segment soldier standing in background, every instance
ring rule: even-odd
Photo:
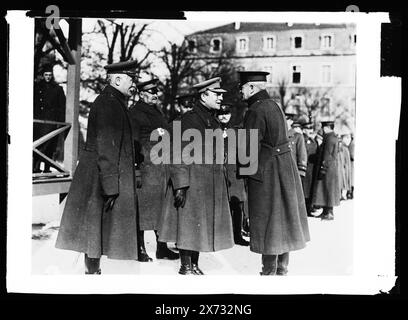
[[[129,260],[138,260],[136,179],[134,170],[135,156],[132,129],[128,113],[128,100],[136,91],[134,83],[136,61],[127,61],[104,66],[108,74],[108,84],[94,102],[91,107],[88,120],[87,137],[83,152],[80,155],[79,161],[69,190],[55,246],[61,249],[77,251],[85,254],[85,274],[101,274],[100,259],[103,254],[112,259]]]
[[[194,93],[186,93],[188,94],[177,95],[176,97],[177,105],[176,107],[177,113],[174,119],[170,120],[170,122],[176,120],[181,120],[182,115],[183,115],[187,112],[192,110],[195,103],[195,98],[196,98]]]
[[[157,230],[162,211],[168,177],[164,164],[153,164],[150,155],[151,148],[157,143],[154,141],[150,141],[150,135],[154,130],[158,130],[159,135],[163,135],[165,130],[169,130],[168,123],[163,114],[159,106],[158,91],[157,84],[159,79],[153,79],[148,81],[139,83],[136,85],[139,92],[139,101],[133,105],[129,112],[135,137],[135,149],[140,154],[138,166],[141,173],[141,187],[138,191],[139,209],[139,261],[144,262],[148,262],[153,260],[148,255],[145,248],[144,232],[148,230],[154,230],[157,244],[156,251],[156,258],[174,260],[179,258],[179,255],[168,248],[165,242],[158,241],[158,237]]]
[[[317,141],[313,138],[313,123],[307,122],[302,125],[303,134],[307,155],[307,168],[305,177],[302,181],[303,188],[305,199],[306,206],[307,210],[307,214],[310,218],[315,216],[311,214],[312,210],[311,201],[311,196],[313,173],[314,168],[316,161],[317,155],[318,145]]]
[[[34,119],[41,120],[45,120],[61,122],[65,122],[65,115],[66,101],[65,94],[61,86],[54,81],[53,70],[52,65],[44,65],[43,72],[43,79],[38,82],[34,87]],[[63,135],[59,135],[54,137],[41,145],[38,149],[49,158],[53,160],[57,158],[61,161],[63,149]],[[51,124],[44,124],[34,123],[34,140],[38,139],[51,131],[57,127]],[[36,155],[34,155],[33,164],[33,172],[35,173],[40,172],[40,165],[42,160]],[[50,166],[46,161],[43,172],[50,172]],[[55,154],[59,151],[59,155]]]
[[[234,241],[236,245],[248,246],[249,242],[242,237],[243,215],[245,208],[245,203],[247,199],[244,182],[244,179],[238,175],[236,163],[232,164],[226,162],[226,179],[228,190],[229,201],[232,217],[233,225]],[[220,110],[217,113],[217,117],[221,124],[223,131],[225,155],[226,159],[228,159],[228,134],[227,129],[231,129],[235,131],[236,140],[238,136],[238,126],[234,127],[230,124],[231,116],[231,104],[222,102]],[[237,140],[236,141],[237,146]]]
[[[247,177],[248,187],[248,200],[250,227],[250,250],[262,255],[262,270],[261,275],[286,275],[288,271],[289,252],[304,248],[310,239],[305,202],[297,166],[292,156],[290,144],[287,133],[287,126],[284,114],[280,107],[272,100],[266,90],[266,76],[269,72],[255,71],[245,71],[239,72],[240,78],[240,90],[243,100],[247,101],[249,108],[245,116],[244,129],[256,129],[258,133],[258,168],[256,173]],[[247,138],[246,147],[250,144]]]
[[[295,114],[291,113],[285,113],[286,120],[288,128],[288,137],[290,141],[291,145],[292,155],[297,165],[298,171],[301,178],[303,180],[306,174],[307,166],[307,154],[304,139],[300,129],[301,125],[300,123],[295,123],[293,119],[294,119]]]
[[[323,220],[333,220],[334,218],[333,207],[340,205],[340,195],[339,178],[337,158],[338,156],[338,139],[334,132],[334,121],[325,121],[321,123],[324,135],[323,136],[323,142],[321,148],[321,161],[316,163],[318,170],[317,169],[316,193],[313,200],[313,205],[323,207],[323,212],[319,217]]]

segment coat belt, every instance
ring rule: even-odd
[[[262,142],[261,143],[261,147],[263,147],[268,150],[269,150],[271,156],[275,156],[289,152],[291,152],[291,149],[290,142],[287,142],[283,144],[281,144],[277,146],[272,146],[266,143]]]

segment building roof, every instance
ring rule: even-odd
[[[303,23],[295,23],[289,27],[287,23],[279,23],[241,22],[238,30],[235,27],[235,23],[232,23],[209,29],[196,32],[190,35],[210,34],[227,33],[235,33],[254,32],[277,31],[297,30],[314,29],[342,28],[344,28],[353,24],[338,23],[340,24],[325,24]]]

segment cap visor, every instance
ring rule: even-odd
[[[211,89],[207,89],[210,91],[218,93],[225,93],[228,91],[220,88],[213,88]]]

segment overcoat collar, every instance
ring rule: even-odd
[[[217,127],[221,127],[219,122],[216,118],[215,116],[216,110],[210,109],[206,107],[200,102],[199,102],[195,105],[194,110],[200,117],[208,128],[210,128],[214,126],[212,123],[216,124]]]
[[[115,97],[126,107],[127,105],[127,99],[125,95],[123,94],[118,90],[110,85],[108,85],[104,88],[103,92],[109,94],[113,95]]]
[[[250,107],[256,102],[259,100],[263,100],[270,99],[270,97],[266,90],[262,90],[260,91],[249,98],[247,102],[248,102],[248,106]]]
[[[160,113],[163,117],[164,115],[162,111],[158,106],[154,105],[150,105],[141,100],[139,100],[134,106],[134,108],[136,108],[145,113],[154,114],[152,115],[157,115],[157,113]]]

